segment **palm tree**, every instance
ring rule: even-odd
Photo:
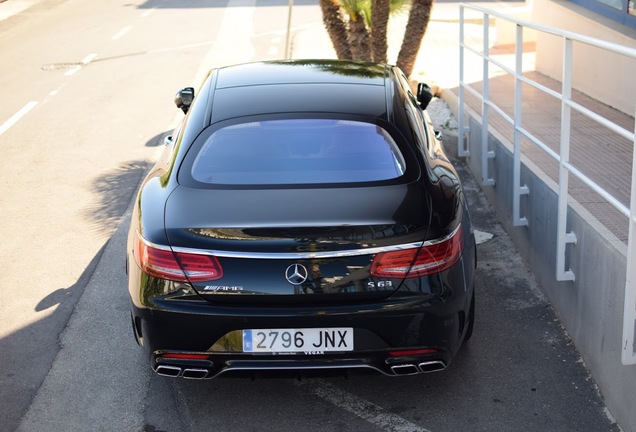
[[[429,22],[434,0],[412,0],[412,3],[402,45],[397,60],[397,66],[404,72],[405,76],[409,77],[413,71],[414,64]]]
[[[373,61],[373,58],[370,46],[370,33],[368,27],[369,20],[371,13],[369,0],[339,0],[340,6],[348,16],[348,37],[349,47],[351,51],[351,59],[356,60],[369,61]]]
[[[348,59],[352,58],[351,52],[348,41],[346,25],[342,18],[341,8],[337,0],[320,0],[320,5],[323,17],[323,21],[331,40],[337,55],[338,59]]]
[[[408,0],[320,0],[320,4],[323,15],[323,21],[333,44],[339,59],[347,59],[373,61],[380,63],[387,63],[387,30],[389,15],[402,9]],[[412,0],[407,26],[396,64],[402,69],[407,77],[412,73],[417,54],[430,19],[430,15],[434,0]]]
[[[371,9],[371,31],[372,45],[373,61],[380,63],[387,63],[387,50],[388,46],[387,37],[387,31],[389,18],[390,14],[391,4],[390,0],[372,0]]]

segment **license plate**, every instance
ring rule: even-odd
[[[353,351],[353,328],[304,328],[302,329],[259,329],[243,330],[243,352],[316,352]]]

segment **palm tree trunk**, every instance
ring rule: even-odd
[[[434,0],[413,0],[411,7],[403,41],[397,60],[397,65],[404,73],[408,78],[413,71],[414,66],[428,23],[429,23]]]
[[[338,59],[351,59],[352,57],[351,51],[348,40],[346,26],[342,18],[340,8],[335,0],[320,0],[319,4],[321,8],[323,17],[323,22],[326,28],[337,55]]]
[[[371,11],[371,17],[372,21],[371,28],[371,34],[373,53],[373,61],[380,63],[387,63],[387,49],[388,45],[387,38],[387,32],[390,9],[390,0],[372,0]]]
[[[362,16],[358,15],[359,16],[351,16],[351,20],[349,22],[349,44],[353,60],[372,61],[372,54],[370,44],[370,37]]]

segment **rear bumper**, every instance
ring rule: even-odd
[[[440,371],[446,368],[450,361],[448,354],[441,351],[433,355],[421,356],[386,357],[387,352],[368,354],[357,353],[349,357],[324,356],[320,358],[287,360],[261,359],[240,360],[235,357],[221,354],[212,354],[209,361],[197,361],[177,360],[163,357],[162,353],[153,353],[151,360],[152,368],[158,375],[172,377],[180,377],[188,379],[208,379],[227,374],[239,374],[247,372],[252,374],[283,371],[287,373],[299,374],[317,370],[322,371],[340,369],[370,369],[388,376],[403,376]]]
[[[204,301],[161,301],[161,309],[149,309],[132,306],[133,325],[137,337],[150,359],[153,370],[161,375],[189,378],[212,378],[229,372],[331,369],[371,369],[387,375],[407,375],[442,370],[450,364],[464,337],[472,292],[456,293],[451,298],[425,297],[388,299],[370,304],[278,308],[260,307],[216,306]],[[243,352],[240,338],[230,337],[245,329],[280,328],[326,328],[331,327],[350,327],[354,329],[354,351],[337,353],[311,354],[256,354]]]

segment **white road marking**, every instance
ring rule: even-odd
[[[59,94],[62,90],[67,84],[68,83],[63,83],[57,88],[49,93],[47,97],[43,100],[41,102],[42,105],[48,103],[49,100]]]
[[[4,134],[8,129],[14,125],[23,117],[39,103],[36,101],[29,102],[0,126],[0,135]]]
[[[92,53],[90,54],[89,54],[80,62],[84,65],[88,64],[94,60],[97,56],[97,54],[96,53]]]
[[[117,33],[112,37],[112,40],[117,40],[121,38],[128,32],[132,29],[132,26],[127,26],[123,28]]]
[[[93,53],[91,53],[86,56],[81,62],[65,72],[64,75],[67,76],[71,76],[78,72],[83,67],[81,66],[86,65],[93,61],[97,56],[97,54]]]
[[[81,65],[76,65],[71,68],[64,73],[65,76],[71,76],[78,72],[81,68]]]
[[[388,432],[430,432],[429,430],[411,422],[401,417],[386,411],[381,407],[373,403],[349,393],[337,386],[331,384],[321,379],[306,381],[297,384],[338,407],[347,411]]]

